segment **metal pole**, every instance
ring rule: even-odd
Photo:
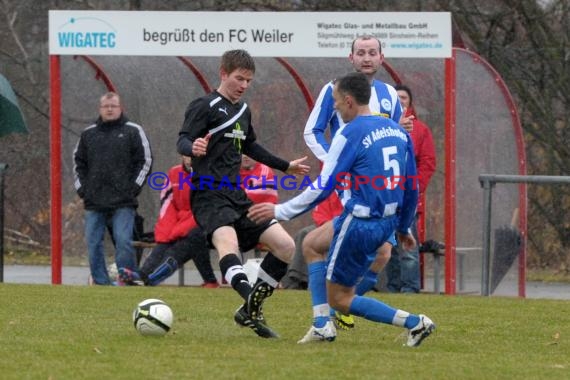
[[[570,176],[520,175],[479,174],[479,180],[484,190],[483,209],[483,244],[482,249],[483,253],[482,262],[482,295],[486,296],[490,295],[491,252],[490,248],[491,226],[491,213],[492,189],[496,183],[515,183],[558,184],[570,184]],[[519,255],[519,296],[525,297],[526,261],[525,242]],[[526,211],[523,211],[523,219],[520,225],[524,236],[526,232]],[[521,207],[521,210],[527,210],[524,202]]]
[[[483,231],[482,262],[482,275],[481,294],[484,296],[490,296],[490,281],[491,259],[490,245],[491,223],[492,188],[495,184],[488,179],[484,179],[482,182],[482,186],[484,190],[483,201]]]
[[[456,50],[454,49],[451,58],[445,58],[445,150],[445,158],[444,210],[445,256],[445,293],[448,295],[456,295],[456,279],[457,275],[456,258],[456,242],[457,238],[456,234],[457,208],[457,189],[456,182],[457,178],[456,125],[456,104],[457,98],[456,63]]]
[[[434,294],[440,294],[440,257],[438,253],[437,252],[433,254],[434,264]]]
[[[524,176],[526,175],[508,175],[486,174],[480,174],[479,177],[480,182],[489,181],[493,183],[529,183],[552,184],[570,184],[570,176],[556,176],[534,175]]]
[[[180,286],[184,286],[185,282],[185,270],[184,265],[181,265],[178,269],[178,276],[179,274],[178,285]]]
[[[61,159],[61,84],[60,57],[52,54],[50,57],[50,163],[50,195],[51,203],[50,207],[51,213],[50,217],[51,237],[51,256],[52,284],[62,284],[62,187],[61,170],[62,166]]]
[[[0,162],[0,283],[2,283],[4,279],[4,177],[5,171],[9,165]]]

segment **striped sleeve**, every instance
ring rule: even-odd
[[[394,87],[391,86],[386,84],[386,86],[391,97],[392,103],[393,105],[391,114],[391,118],[394,122],[399,123],[402,116],[403,109],[402,108],[397,92]]]
[[[347,145],[347,139],[340,131],[334,138],[329,152],[326,157],[320,176],[313,182],[312,186],[308,187],[305,191],[294,198],[285,203],[275,206],[275,217],[279,220],[289,220],[298,216],[310,210],[323,201],[334,191],[337,184],[340,173],[348,172],[355,158],[356,154],[354,147]]]
[[[323,87],[306,123],[304,131],[304,138],[307,145],[313,153],[319,160],[324,161],[324,160],[329,149],[329,144],[325,137],[325,132],[334,113],[334,100],[332,95],[333,87],[332,82],[330,82]]]
[[[135,128],[139,136],[142,145],[143,157],[141,161],[143,165],[137,166],[138,172],[135,179],[136,184],[140,187],[142,187],[151,169],[152,161],[152,156],[149,142],[141,126],[132,122],[129,122],[126,124]]]

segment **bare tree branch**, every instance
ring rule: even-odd
[[[0,10],[6,19],[8,28],[19,50],[23,57],[22,63],[27,73],[29,81],[33,84],[37,84],[33,71],[29,63],[29,55],[27,51],[24,47],[16,30],[14,26],[15,26],[17,19],[17,11],[13,11],[11,14],[9,9],[10,5],[8,0],[2,0],[2,6]]]

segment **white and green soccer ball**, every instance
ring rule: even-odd
[[[135,329],[142,335],[147,336],[163,336],[169,331],[173,323],[173,313],[171,309],[164,301],[157,299],[146,299],[137,305],[133,312],[133,321]]]

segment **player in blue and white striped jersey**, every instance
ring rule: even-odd
[[[356,71],[366,75],[371,85],[371,95],[368,104],[372,113],[394,120],[397,124],[403,115],[402,109],[397,92],[394,87],[378,80],[373,78],[382,64],[383,58],[380,42],[374,37],[362,36],[353,41],[352,48],[349,58]],[[330,128],[330,137],[334,136],[341,127],[346,125],[334,107],[334,100],[332,94],[334,85],[332,80],[322,88],[305,126],[304,137],[306,144],[320,161],[324,161],[330,146],[325,135],[326,130]]]
[[[288,220],[304,213],[326,198],[338,185],[347,189],[344,211],[334,222],[334,234],[327,260],[309,262],[309,279],[313,308],[313,324],[308,332],[298,343],[306,343],[318,341],[333,341],[336,337],[336,330],[330,318],[329,306],[345,314],[352,314],[374,321],[408,328],[407,346],[418,346],[436,327],[426,315],[415,315],[389,306],[375,299],[356,295],[356,285],[365,273],[375,257],[377,249],[396,231],[401,244],[407,249],[413,248],[416,243],[409,229],[415,214],[418,197],[416,165],[412,143],[406,131],[392,120],[372,115],[367,102],[370,96],[370,89],[366,76],[361,73],[353,73],[340,78],[333,89],[334,105],[344,121],[349,123],[340,129],[334,137],[324,163],[320,178],[301,194],[287,202],[276,206],[268,203],[253,205],[247,216],[257,222],[273,218]],[[349,185],[344,176],[347,172],[352,180]]]
[[[406,123],[407,119],[402,119],[403,111],[395,88],[374,78],[383,62],[381,43],[378,39],[368,35],[364,35],[355,39],[352,44],[349,59],[355,71],[363,73],[367,78],[371,86],[370,98],[368,103],[371,113],[399,122]],[[334,100],[332,94],[334,84],[330,82],[324,86],[306,123],[304,133],[305,142],[318,159],[324,161],[330,146],[325,135],[326,130],[329,129],[331,139],[345,123],[334,108]],[[310,261],[314,255],[322,255],[328,250],[333,233],[332,221],[323,224],[308,234],[303,243],[305,260]],[[357,294],[362,295],[374,287],[378,280],[378,274],[390,259],[392,247],[396,243],[393,237],[379,249],[375,260],[357,287]],[[353,317],[343,315],[337,312],[335,322],[339,328],[348,329],[354,327]]]

